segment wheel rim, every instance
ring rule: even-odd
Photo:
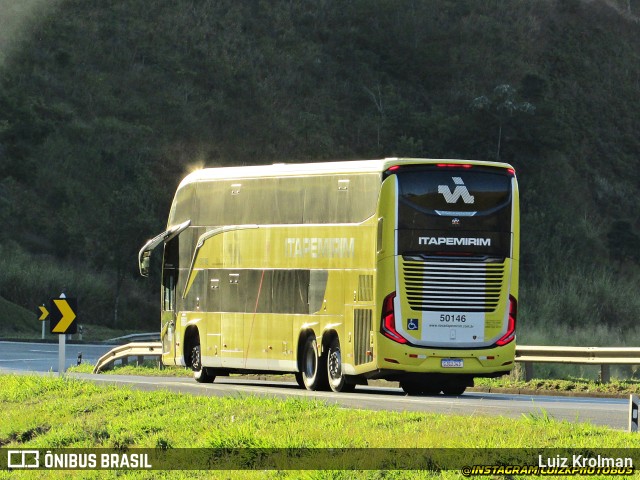
[[[342,380],[341,357],[340,348],[335,348],[331,350],[329,355],[328,364],[329,375],[333,383],[338,383]]]
[[[192,370],[194,371],[198,371],[201,369],[200,348],[200,347],[201,346],[197,345],[193,347],[192,352]]]

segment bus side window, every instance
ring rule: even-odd
[[[163,311],[175,311],[176,307],[176,286],[178,274],[178,270],[177,270],[179,262],[178,258],[179,250],[178,236],[165,244],[164,252],[162,278],[163,292]]]
[[[175,291],[176,293],[175,284],[175,270],[165,270],[164,274],[163,291],[164,289],[163,296],[164,300],[163,305],[163,311],[173,311],[175,308]]]

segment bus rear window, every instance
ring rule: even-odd
[[[487,215],[499,210],[509,204],[511,199],[511,181],[512,177],[499,171],[485,171],[478,169],[469,170],[453,169],[431,169],[418,171],[406,170],[397,172],[400,198],[401,202],[414,209],[430,215],[461,216]]]

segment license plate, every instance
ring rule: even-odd
[[[443,359],[442,358],[441,363],[442,368],[463,368],[464,364],[462,359]]]

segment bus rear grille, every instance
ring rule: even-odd
[[[358,279],[357,301],[373,301],[373,275],[360,275]]]
[[[505,268],[504,264],[483,263],[432,262],[404,261],[403,266],[405,289],[409,304],[413,310],[428,311],[448,311],[491,312],[495,310],[499,304],[504,278]]]

